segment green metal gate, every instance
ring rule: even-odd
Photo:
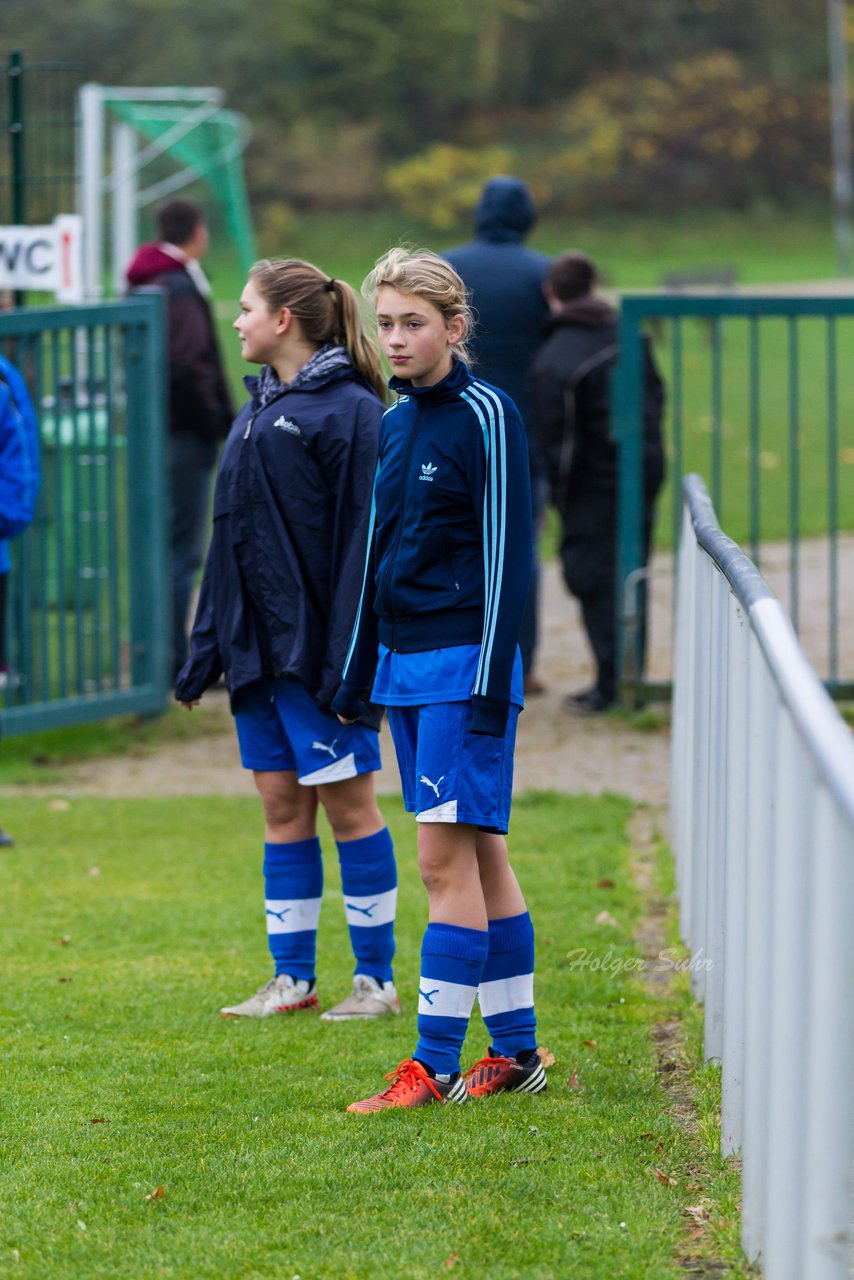
[[[833,697],[854,697],[854,669],[846,669],[840,650],[840,551],[851,549],[841,530],[854,530],[854,364],[846,357],[854,342],[854,298],[806,296],[699,296],[650,294],[623,298],[620,328],[621,356],[614,382],[614,428],[620,455],[619,504],[618,605],[623,701],[632,706],[640,694],[669,697],[669,684],[646,682],[640,670],[640,584],[646,575],[642,561],[642,450],[641,353],[644,330],[650,333],[668,392],[666,431],[670,476],[658,506],[656,545],[675,551],[679,535],[682,475],[696,471],[706,478],[716,512],[726,533],[747,548],[760,568],[771,544],[787,548],[789,609],[796,631],[802,621],[804,539],[822,540],[822,591],[811,590],[808,606],[813,630],[820,610],[826,643],[817,668]]]
[[[164,454],[165,352],[163,298],[153,294],[84,308],[37,308],[0,314],[0,349],[24,374],[41,424],[42,484],[37,515],[29,530],[11,544],[13,563],[8,592],[6,644],[9,674],[0,697],[0,730],[8,735],[130,712],[155,713],[165,709],[168,693],[168,605],[166,555],[166,480]]]

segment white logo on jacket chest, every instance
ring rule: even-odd
[[[429,462],[421,465],[421,475],[417,478],[421,481],[427,481],[432,482],[438,467],[435,465],[431,465]]]
[[[299,427],[294,422],[287,420],[284,416],[280,416],[274,423],[273,425],[283,430],[296,435],[300,435],[302,434]]]

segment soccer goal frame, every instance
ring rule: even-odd
[[[222,209],[229,236],[244,269],[257,257],[241,158],[251,135],[247,117],[225,108],[223,90],[210,87],[119,87],[88,83],[79,88],[79,176],[78,208],[83,220],[83,276],[86,299],[95,301],[104,295],[107,269],[113,294],[124,292],[124,271],[138,243],[138,211],[199,180],[207,184],[213,201]],[[143,187],[140,180],[148,164],[163,156],[175,165],[174,172]]]

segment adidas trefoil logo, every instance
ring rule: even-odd
[[[294,422],[287,420],[284,416],[280,416],[274,423],[273,425],[283,430],[296,435],[300,435],[302,434],[299,427]]]
[[[418,477],[420,481],[433,481],[437,467],[436,465],[432,465],[429,462],[421,465],[421,475]]]

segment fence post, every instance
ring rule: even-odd
[[[11,160],[11,187],[12,201],[11,216],[13,225],[23,226],[26,222],[26,174],[25,169],[23,79],[22,52],[13,50],[9,57],[9,125]],[[15,290],[13,296],[15,307],[22,307],[25,303],[25,294],[20,290]]]
[[[727,775],[727,806],[724,836],[724,939],[721,1151],[724,1156],[736,1153],[742,1145],[743,1116],[745,1008],[745,912],[747,817],[747,788],[749,724],[748,661],[750,634],[743,607],[730,596],[727,621],[727,640],[728,658],[726,761]]]
[[[725,740],[726,726],[726,701],[722,695],[728,680],[726,647],[718,643],[710,645],[709,677],[710,713],[709,735],[710,739],[706,845],[707,871],[705,947],[700,968],[704,976],[704,1002],[706,1007],[704,1025],[704,1055],[707,1060],[720,1060],[722,1051],[723,1026],[724,931],[725,913],[724,820],[727,805]],[[726,612],[729,589],[723,576],[714,570],[710,563],[710,635],[719,635],[726,627]]]
[[[128,498],[130,556],[131,667],[133,682],[152,686],[166,700],[169,676],[167,655],[170,607],[167,596],[167,557],[165,533],[167,477],[165,463],[165,312],[163,295],[153,291],[144,299],[153,312],[153,323],[148,326],[129,324],[125,330],[124,374],[127,402]],[[147,493],[136,479],[142,475],[152,477],[152,490]]]
[[[636,704],[639,683],[642,679],[641,658],[643,643],[639,605],[642,579],[631,576],[644,568],[643,546],[642,347],[643,337],[637,316],[629,299],[623,299],[619,330],[620,357],[614,377],[614,433],[618,448],[618,554],[615,608],[617,620],[620,692],[621,703],[630,707]],[[624,599],[630,580],[635,583],[632,605]]]
[[[758,642],[753,636],[749,656],[749,720],[751,731],[748,752],[748,810],[745,849],[746,866],[745,967],[745,1023],[744,1090],[753,1103],[745,1110],[743,1144],[743,1191],[742,1242],[747,1258],[754,1259],[763,1251],[765,1236],[764,1190],[767,1161],[767,1100],[769,1011],[767,986],[770,969],[769,915],[772,889],[772,869],[778,727],[777,702]]]
[[[768,1276],[800,1280],[798,1261],[800,1213],[799,1176],[802,1171],[804,1081],[802,1067],[806,1021],[807,950],[804,934],[809,911],[806,851],[811,847],[812,803],[811,779],[805,775],[803,758],[798,754],[795,728],[788,717],[781,717],[776,781],[777,799],[773,839],[774,845],[773,894],[767,907],[770,929],[770,970],[765,986],[770,998],[767,1093],[767,1150],[765,1200],[766,1239],[762,1259]]]

